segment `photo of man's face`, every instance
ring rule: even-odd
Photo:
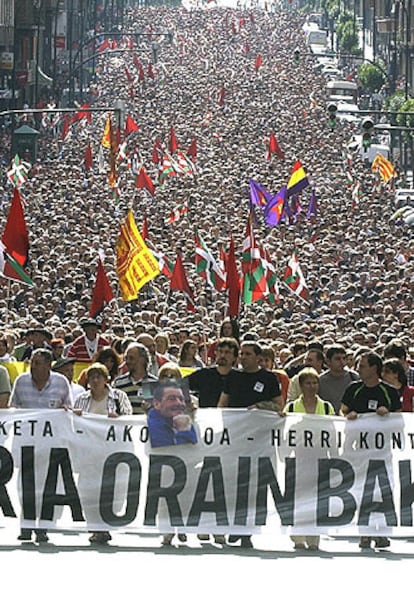
[[[162,390],[162,399],[158,399],[154,398],[153,403],[154,409],[160,412],[160,414],[166,418],[173,418],[176,416],[184,413],[186,409],[186,405],[184,395],[182,389],[177,387],[171,386]]]
[[[197,436],[193,421],[194,408],[192,404],[187,381],[182,379],[171,380],[165,379],[161,381],[148,383],[150,391],[148,398],[150,402],[150,408],[148,412],[148,425],[151,447],[161,447],[174,445],[197,444]]]

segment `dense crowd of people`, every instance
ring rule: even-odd
[[[358,358],[369,353],[386,360],[396,388],[402,390],[414,376],[409,364],[414,361],[413,317],[414,253],[411,230],[401,222],[389,219],[394,211],[392,190],[381,185],[356,153],[347,158],[346,144],[356,131],[354,125],[339,121],[332,132],[327,125],[324,77],[313,69],[313,58],[304,52],[298,65],[293,59],[294,48],[304,46],[303,16],[281,8],[275,11],[220,8],[186,10],[186,8],[127,8],[126,29],[154,35],[166,30],[174,34],[171,45],[163,35],[157,63],[152,65],[151,37],[135,40],[133,49],[100,55],[88,99],[95,107],[111,107],[118,100],[125,102],[125,111],[140,127],[126,138],[129,159],[120,161],[117,199],[108,184],[108,150],[104,170],[98,157],[106,116],[94,113],[91,122],[74,123],[64,141],[57,126],[41,125],[38,159],[20,190],[30,239],[28,271],[35,285],[31,288],[2,278],[0,361],[29,360],[34,350],[49,348],[57,371],[70,367],[77,361],[96,362],[94,374],[86,370],[82,383],[88,387],[95,378],[104,393],[105,379],[129,397],[122,396],[123,413],[140,413],[144,402],[137,384],[156,376],[164,364],[198,370],[223,363],[210,404],[226,407],[245,387],[235,376],[239,388],[236,395],[225,378],[238,354],[230,347],[230,360],[223,358],[223,336],[241,343],[242,369],[252,360],[256,369],[274,371],[275,378],[269,376],[269,397],[258,396],[257,403],[271,400],[278,411],[312,411],[320,401],[318,413],[340,413],[345,388],[360,377]],[[280,279],[280,300],[274,303],[241,304],[239,318],[229,320],[227,292],[211,289],[195,270],[194,224],[216,258],[221,244],[226,250],[233,235],[239,265],[249,210],[249,179],[254,179],[274,193],[287,183],[295,160],[300,160],[312,185],[301,193],[302,210],[294,219],[269,229],[258,212],[253,227],[257,241],[267,249]],[[169,279],[162,274],[143,288],[134,302],[123,302],[118,292],[115,247],[120,225],[131,207],[140,230],[146,215],[150,245],[173,261],[180,251],[195,298],[196,312],[188,312],[184,294],[170,291]],[[164,184],[156,186],[155,195],[136,187],[137,164],[143,164],[154,181],[160,168],[151,161],[156,138],[166,149],[173,126],[180,149],[186,152],[194,137],[198,144],[193,175],[167,177]],[[103,310],[102,332],[98,340],[99,325],[88,317],[99,249],[104,251],[104,265],[117,299]],[[295,249],[310,294],[306,302],[281,284],[287,261]],[[0,188],[1,202],[0,231],[4,225],[13,191],[4,170]],[[265,158],[270,132],[274,131],[285,158]],[[351,162],[354,178],[360,182],[363,196],[355,203],[346,178]],[[170,224],[167,219],[174,207],[187,202],[189,212]],[[317,194],[317,216],[305,217],[312,187]],[[87,144],[93,146],[94,166],[89,172],[83,165]],[[94,393],[82,393],[78,408],[88,408]],[[1,132],[1,149],[9,148],[9,131]],[[200,391],[201,384],[193,376],[193,389]],[[365,359],[377,371],[378,361]],[[405,409],[413,411],[406,393]],[[299,408],[294,405],[303,394]],[[305,376],[297,374],[305,366]]]

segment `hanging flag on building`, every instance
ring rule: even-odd
[[[119,238],[116,245],[117,263],[117,273],[122,297],[124,301],[129,301],[137,298],[139,290],[148,282],[160,273],[157,260],[145,243],[137,228],[132,211],[133,210],[129,209],[125,222],[121,225]]]

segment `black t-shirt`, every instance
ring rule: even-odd
[[[199,408],[216,407],[220,396],[224,389],[224,385],[228,375],[223,376],[217,371],[216,367],[207,367],[193,372],[186,377],[189,382],[189,386],[190,390],[196,392],[199,398]]]
[[[238,408],[245,408],[262,401],[269,401],[280,395],[280,388],[277,376],[273,373],[264,369],[252,373],[235,370],[229,374],[224,387],[224,393],[229,395],[229,407]]]
[[[399,393],[397,389],[383,382],[373,387],[368,387],[360,380],[349,385],[345,391],[342,399],[342,403],[349,408],[349,411],[354,411],[358,413],[363,413],[376,412],[377,408],[385,406],[390,412],[401,410],[401,401]]]

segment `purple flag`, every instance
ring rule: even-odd
[[[317,206],[315,189],[313,187],[310,200],[306,215],[306,218],[309,220],[313,215],[313,217],[317,217]]]
[[[287,189],[284,185],[279,192],[275,195],[271,199],[264,209],[264,218],[267,225],[272,227],[278,225],[282,219],[284,212],[284,208],[286,204],[287,196]]]

